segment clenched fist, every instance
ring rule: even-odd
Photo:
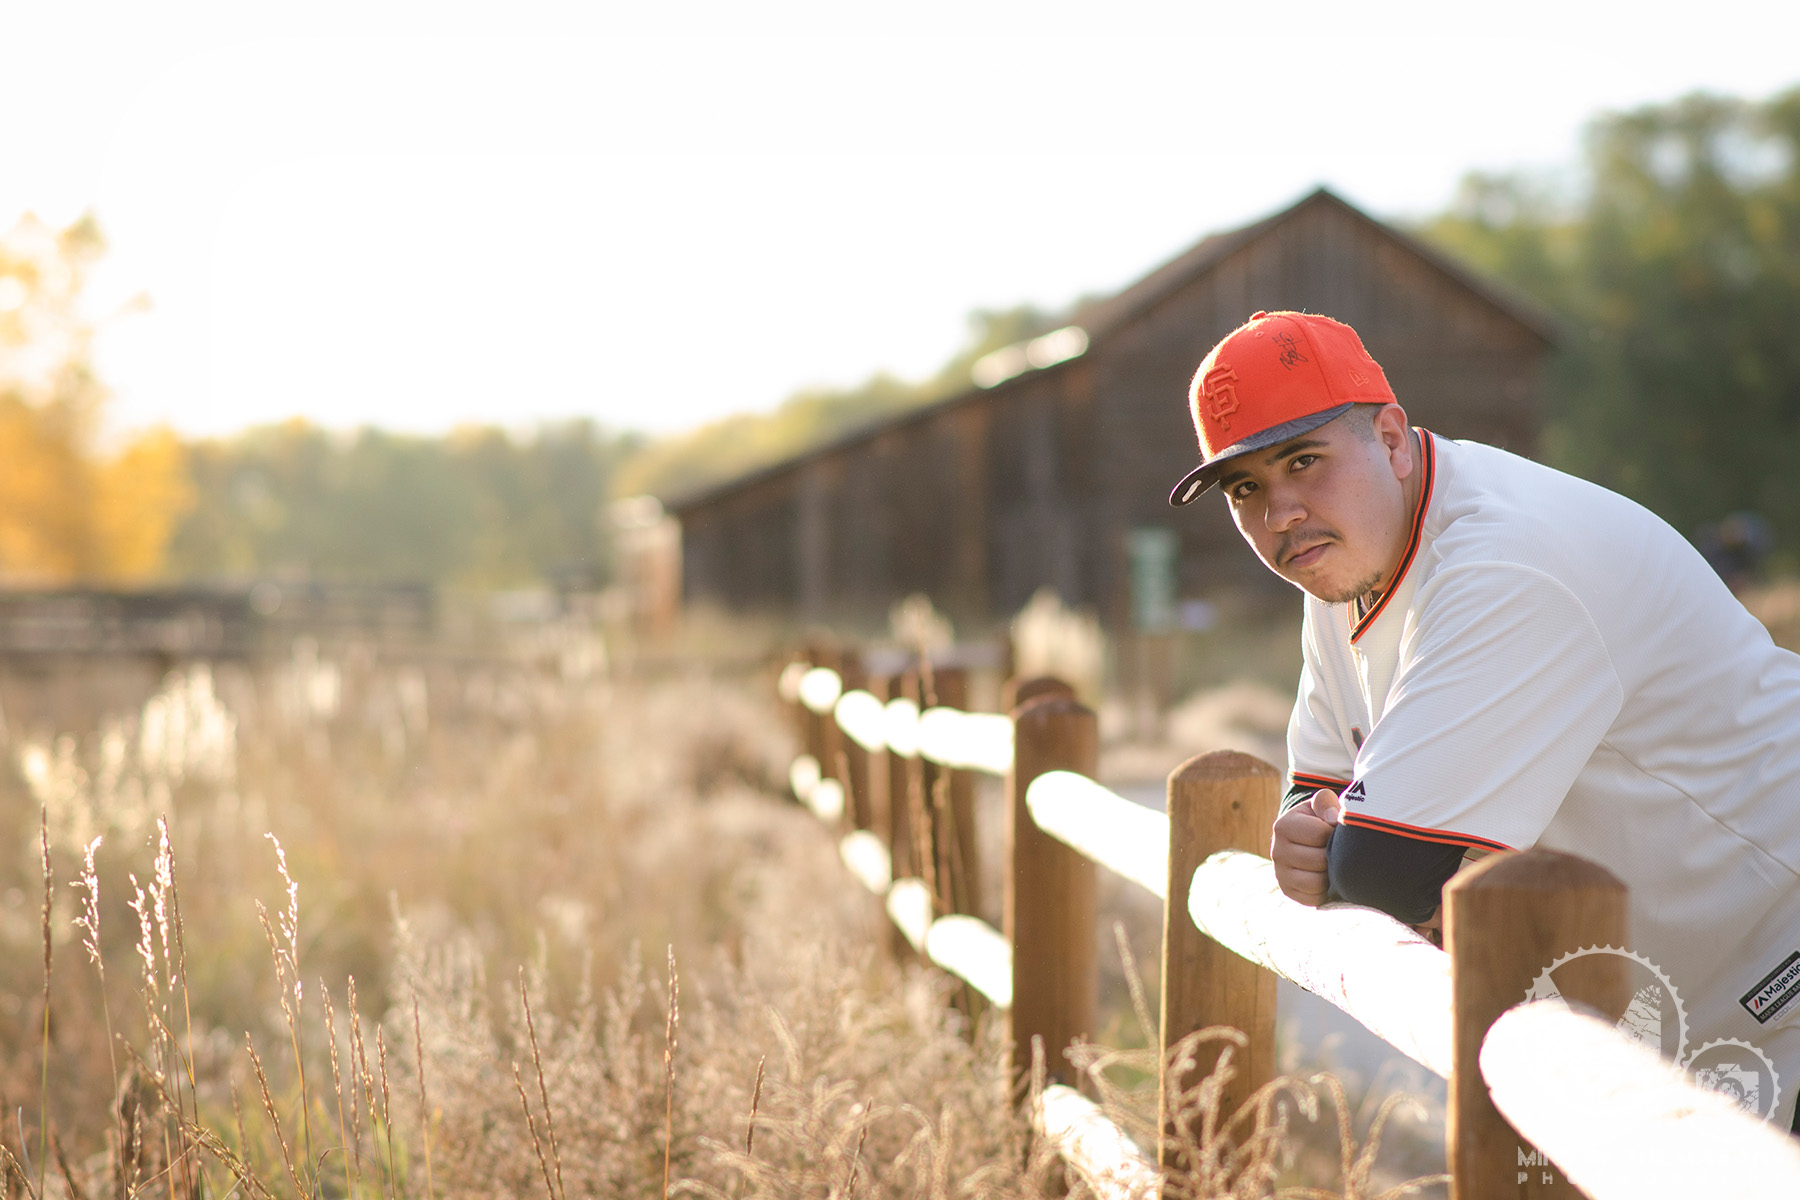
[[[1328,889],[1327,849],[1334,829],[1338,823],[1341,806],[1337,792],[1321,788],[1308,798],[1289,809],[1274,822],[1270,856],[1274,865],[1278,884],[1285,895],[1303,904],[1316,907],[1325,900]]]

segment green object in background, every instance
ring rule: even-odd
[[[1176,566],[1179,550],[1179,538],[1173,530],[1159,527],[1144,527],[1131,530],[1128,537],[1133,627],[1143,632],[1168,632],[1176,626]]]

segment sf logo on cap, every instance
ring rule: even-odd
[[[1209,416],[1225,431],[1230,431],[1229,415],[1238,411],[1239,407],[1233,384],[1239,379],[1228,365],[1220,364],[1207,373],[1202,380],[1202,397]]]

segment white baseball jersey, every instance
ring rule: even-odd
[[[1685,539],[1646,509],[1603,488],[1485,445],[1448,441],[1421,431],[1423,487],[1399,577],[1373,609],[1357,620],[1353,606],[1305,600],[1304,669],[1288,738],[1293,781],[1343,790],[1345,824],[1480,850],[1543,846],[1597,860],[1629,885],[1632,946],[1666,970],[1686,1005],[1693,1044],[1735,1036],[1773,1056],[1788,1098],[1800,1083],[1800,659],[1777,647]]]

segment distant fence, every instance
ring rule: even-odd
[[[432,590],[424,586],[265,582],[241,587],[170,587],[128,591],[93,589],[0,590],[0,657],[15,658],[70,656],[152,656],[173,659],[250,657],[272,648],[285,652],[296,635],[329,638],[350,635],[418,641],[433,632],[438,610]]]
[[[1328,1000],[1450,1084],[1445,1132],[1457,1200],[1587,1195],[1599,1200],[1668,1196],[1800,1194],[1800,1144],[1693,1081],[1602,1019],[1558,1001],[1521,1002],[1537,973],[1563,953],[1587,945],[1625,944],[1625,887],[1601,867],[1573,856],[1535,850],[1493,856],[1456,876],[1445,890],[1445,950],[1378,911],[1341,905],[1315,910],[1284,897],[1262,850],[1279,803],[1282,773],[1255,757],[1227,750],[1195,756],[1170,773],[1166,815],[1135,804],[1094,783],[1098,744],[1096,716],[1055,679],[1009,680],[999,714],[966,711],[967,673],[929,663],[869,671],[856,651],[815,645],[783,669],[780,693],[793,704],[804,748],[790,771],[795,794],[841,834],[840,853],[851,872],[884,901],[899,939],[967,984],[1009,1019],[1015,1079],[1029,1069],[1034,1038],[1055,1066],[1072,1040],[1096,1032],[1095,863],[1163,898],[1162,1056],[1193,1030],[1228,1024],[1247,1035],[1220,1111],[1229,1112],[1275,1075],[1275,975],[1283,976]],[[1138,1147],[1065,1082],[1047,1088],[1037,1125],[1098,1194],[1119,1197],[1157,1196],[1161,1167],[1177,1167],[1181,1138],[1169,1097],[1213,1068],[1216,1048],[1191,1079],[1161,1081],[1160,1139],[1153,1156]],[[1003,931],[970,915],[980,868],[973,832],[971,771],[1005,777],[1006,861]],[[1565,998],[1616,1015],[1626,1004],[1624,975],[1600,970],[1563,987]]]

